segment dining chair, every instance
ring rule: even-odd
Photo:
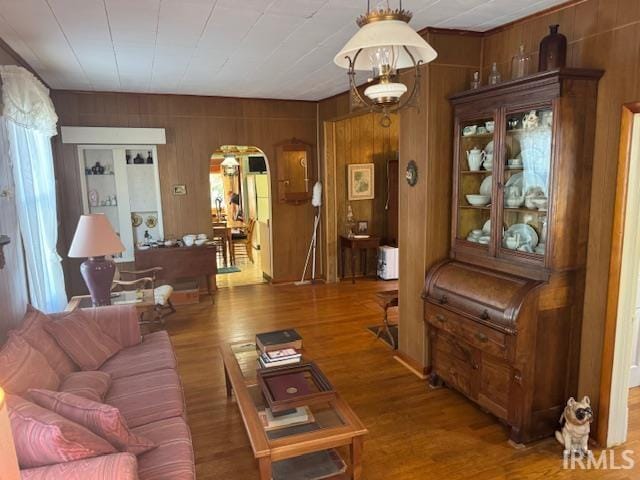
[[[237,233],[232,233],[232,240],[234,251],[237,255],[236,246],[244,247],[244,252],[251,262],[254,263],[253,254],[253,235],[255,227],[256,220],[250,217],[245,231]]]

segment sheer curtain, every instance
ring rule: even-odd
[[[16,66],[0,66],[0,75],[2,79],[3,123],[9,143],[9,155],[15,184],[19,226],[26,256],[27,274],[31,303],[37,308],[47,312],[62,311],[67,303],[61,259],[57,252],[58,229],[55,181],[51,143],[51,137],[56,134],[57,117],[47,88],[26,69]]]

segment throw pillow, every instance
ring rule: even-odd
[[[18,330],[13,330],[8,334],[20,336],[35,349],[41,352],[55,372],[62,378],[72,372],[79,369],[60,347],[52,336],[44,330],[44,323],[50,321],[49,317],[43,313],[29,305],[22,324]]]
[[[37,389],[28,391],[30,398],[37,404],[87,428],[97,435],[108,441],[120,451],[132,453],[138,455],[147,451],[157,446],[153,442],[130,431],[125,420],[118,409],[109,405],[96,402],[68,393]]]
[[[81,371],[71,373],[64,378],[58,390],[64,392],[69,393],[91,400],[98,402],[102,402],[111,384],[111,374],[100,371]]]
[[[26,392],[30,388],[36,388],[57,389],[60,383],[60,379],[42,354],[33,348],[22,338],[12,335],[0,351],[0,384],[8,393],[19,394]]]
[[[115,452],[114,447],[106,441],[85,428],[49,410],[43,408],[18,396],[7,395],[7,404],[12,433],[14,439],[18,461],[21,468],[31,468],[88,458]]]
[[[81,310],[75,310],[58,320],[45,323],[44,327],[55,339],[60,346],[82,370],[96,370],[108,359],[117,353],[122,348],[117,342],[100,330],[97,324]]]

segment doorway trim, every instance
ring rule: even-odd
[[[640,176],[640,165],[633,165],[632,156],[639,147],[634,144],[634,135],[640,128],[640,101],[623,105],[622,114],[613,220],[611,252],[608,281],[601,373],[599,418],[596,437],[599,444],[605,447],[614,446],[624,442],[627,437],[629,372],[632,353],[632,322],[621,323],[619,316],[619,309],[621,305],[621,294],[627,294],[621,279],[629,274],[623,267],[623,256],[628,256],[629,243],[625,246],[625,236],[638,237],[640,226],[639,222],[627,223],[627,205],[630,198],[636,192],[630,192],[629,181]],[[637,251],[637,244],[630,246]],[[630,232],[628,228],[633,228],[635,232]],[[635,291],[636,278],[633,286]]]

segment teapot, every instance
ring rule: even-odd
[[[486,157],[486,152],[475,147],[471,150],[466,151],[468,162],[470,172],[471,171],[479,171],[481,166],[483,162]]]

